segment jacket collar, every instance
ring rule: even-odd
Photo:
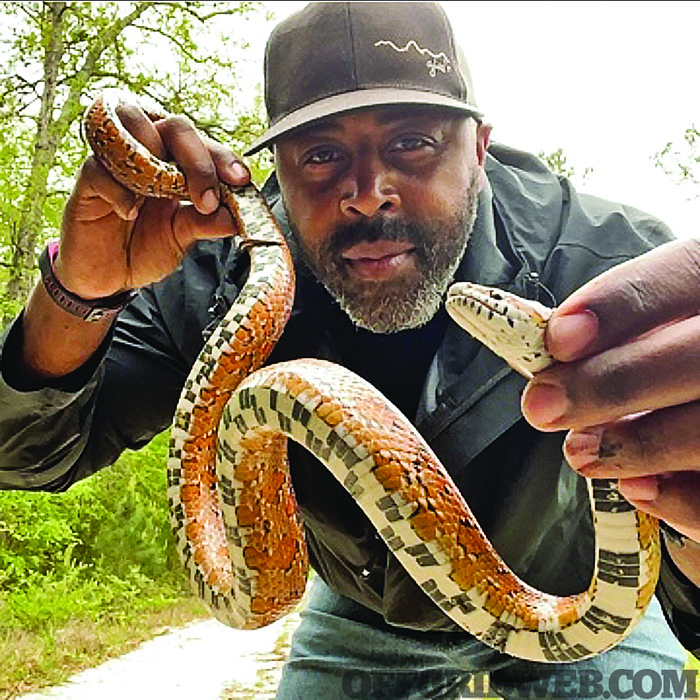
[[[455,323],[450,323],[442,344],[432,363],[425,382],[417,416],[417,426],[425,438],[431,441],[456,420],[468,413],[481,399],[514,373],[504,361],[470,336]],[[519,268],[517,262],[499,247],[493,191],[488,180],[479,195],[478,213],[466,254],[455,276],[455,281],[469,281],[516,291]],[[508,401],[501,407],[500,416],[504,430],[521,417],[518,405]],[[474,432],[470,431],[470,452],[476,454],[495,437],[491,431],[481,431],[484,440],[472,440]],[[515,381],[522,387],[525,382]]]
[[[553,297],[542,281],[541,267],[558,233],[562,202],[561,190],[555,178],[534,157],[496,145],[486,160],[487,183],[480,193],[478,214],[465,256],[455,276],[455,281],[470,281],[499,288],[552,305]],[[453,323],[448,326],[445,338],[429,370],[418,411],[417,426],[427,440],[433,441],[455,421],[460,420],[460,432],[469,436],[469,445],[461,449],[468,460],[473,457],[521,418],[519,395],[527,382],[500,358]]]

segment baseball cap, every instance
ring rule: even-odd
[[[443,8],[436,3],[410,2],[319,2],[311,3],[276,26],[267,42],[265,57],[265,100],[269,122],[268,130],[244,153],[250,155],[271,144],[281,136],[324,117],[365,107],[400,104],[422,104],[455,109],[480,119],[484,116],[477,109],[468,68]]]

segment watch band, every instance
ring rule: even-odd
[[[39,267],[43,285],[54,303],[67,312],[88,322],[94,322],[106,317],[114,316],[136,296],[137,290],[128,290],[106,297],[91,299],[85,299],[67,290],[57,278],[54,269],[54,262],[58,252],[58,241],[50,241],[42,253],[39,260]]]

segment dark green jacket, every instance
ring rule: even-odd
[[[102,349],[85,367],[50,387],[21,387],[12,377],[22,330],[18,322],[10,329],[3,346],[0,399],[0,487],[59,491],[113,462],[125,448],[139,448],[169,425],[183,382],[204,341],[237,294],[247,269],[247,257],[224,240],[199,243],[170,277],[146,290],[120,315]],[[587,494],[583,482],[562,462],[562,435],[538,433],[522,420],[518,402],[525,380],[453,324],[448,328],[425,379],[415,424],[446,466],[505,562],[530,583],[551,593],[568,594],[587,588],[592,568],[592,535]],[[494,144],[487,159],[488,187],[481,193],[477,223],[456,278],[501,287],[554,306],[592,277],[671,238],[669,230],[655,219],[633,209],[574,192],[567,180],[556,177],[532,156]],[[379,612],[391,623],[421,629],[456,629],[422,593],[380,541],[371,525],[342,487],[305,451],[292,445],[290,455],[295,492],[303,514],[312,564],[334,589]],[[270,361],[313,355],[338,361],[340,353],[317,311],[317,300],[325,294],[315,281],[301,274],[293,315]],[[695,630],[700,630],[693,597],[697,591],[667,569],[661,599],[682,642],[696,650]],[[276,215],[284,223],[274,179],[265,187]]]

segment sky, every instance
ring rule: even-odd
[[[585,1],[533,2],[494,1],[486,2],[442,2],[465,52],[471,70],[477,102],[493,126],[492,139],[534,153],[555,151],[561,147],[568,162],[581,176],[588,167],[593,171],[583,180],[575,176],[574,183],[582,191],[642,209],[664,220],[679,237],[700,236],[700,196],[700,188],[680,185],[653,164],[653,156],[670,141],[680,144],[685,130],[695,124],[700,130],[700,51],[697,46],[697,29],[700,25],[700,2],[607,2]],[[264,4],[280,19],[305,5],[301,2],[269,2]],[[252,48],[262,58],[264,36]]]

